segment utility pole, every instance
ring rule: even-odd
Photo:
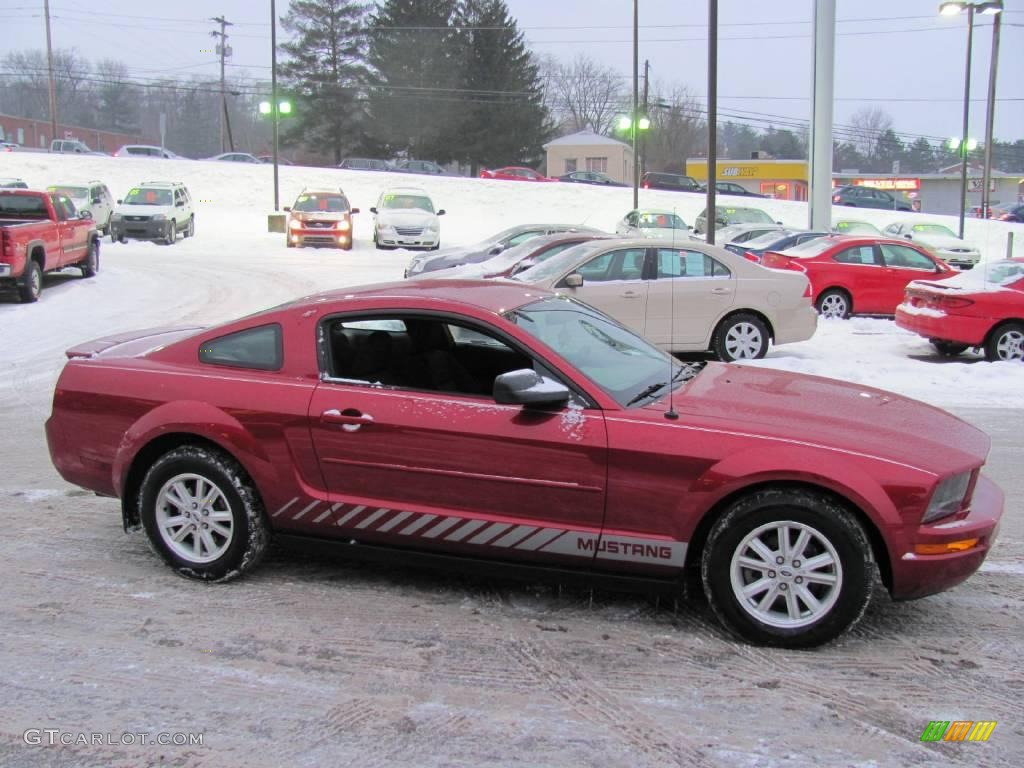
[[[220,31],[211,31],[210,36],[220,39],[217,48],[220,55],[220,90],[222,98],[222,105],[220,123],[220,136],[221,152],[225,152],[225,133],[228,108],[227,109],[225,74],[225,57],[231,54],[227,42],[228,36],[226,32],[226,27],[234,25],[222,16],[210,18],[221,26]]]
[[[964,92],[963,121],[960,146],[961,164],[961,183],[959,213],[959,238],[963,240],[965,229],[965,213],[967,197],[969,152],[968,147],[971,64],[975,7],[971,4],[967,6],[968,18],[968,33],[966,53],[966,68]]]
[[[44,0],[45,23],[47,46],[49,92],[48,96],[49,100],[49,108],[51,127],[51,142],[57,138],[56,86],[55,82],[51,30],[49,0]]]
[[[643,109],[642,113],[645,117],[649,117],[649,75],[650,65],[649,60],[645,60],[644,65]],[[646,132],[643,133],[641,147],[641,155],[640,174],[646,173],[646,145],[647,143]]]
[[[996,86],[996,78],[999,50],[1001,21],[1002,13],[993,16],[993,30],[987,102],[984,154],[984,161],[981,217],[987,219],[990,215],[990,205],[992,165],[992,149]]]
[[[809,219],[808,226],[811,230],[826,231],[831,230],[832,200],[832,178],[834,103],[834,58],[836,15],[836,0],[815,0],[813,12],[812,97],[812,117],[810,135],[809,158],[810,164],[808,206]]]
[[[705,215],[706,243],[715,245],[715,230],[717,225],[716,206],[717,158],[717,58],[718,36],[718,0],[708,0],[708,104],[707,109],[708,131],[707,166],[707,186]]]

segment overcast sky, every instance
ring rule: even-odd
[[[938,0],[839,0],[836,57],[836,123],[844,124],[858,107],[875,104],[892,114],[897,132],[945,138],[960,134],[966,43],[966,15],[947,17],[937,15]],[[218,73],[209,17],[222,14],[231,21],[232,71],[246,70],[254,77],[269,77],[270,47],[269,0],[179,0],[173,4],[122,0],[83,3],[72,0],[52,0],[54,46],[74,49],[89,59],[109,57],[123,60],[137,77]],[[780,121],[809,118],[812,0],[720,0],[719,114]],[[614,67],[628,82],[632,65],[632,2],[623,0],[507,0],[534,50],[568,59],[583,53]],[[640,0],[640,58],[651,61],[653,83],[686,85],[701,100],[706,93],[707,53],[706,2],[671,0]],[[1024,136],[1024,0],[1005,0],[996,111],[995,138],[1014,140]],[[0,53],[46,45],[40,0],[0,0],[4,31],[0,39]],[[974,42],[970,136],[983,138],[992,30],[990,17],[977,17]],[[277,1],[279,15],[286,11],[287,0]]]

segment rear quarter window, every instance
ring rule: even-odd
[[[199,348],[199,361],[204,364],[273,371],[280,370],[283,364],[283,350],[281,326],[277,323],[247,329],[206,341]]]

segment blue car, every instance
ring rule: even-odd
[[[755,262],[760,263],[766,251],[782,251],[794,246],[833,233],[816,231],[800,231],[781,235],[777,232],[771,232],[743,243],[727,243],[724,247],[734,253]]]

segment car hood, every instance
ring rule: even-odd
[[[931,248],[943,250],[966,250],[974,252],[978,250],[976,245],[958,238],[941,235],[919,235],[915,234],[913,238],[912,242],[917,242]]]
[[[293,211],[289,213],[292,218],[301,221],[339,221],[344,220],[350,216],[349,212],[329,211]]]
[[[680,425],[691,424],[778,439],[897,462],[938,474],[960,472],[985,462],[991,443],[987,434],[941,409],[885,391],[822,377],[748,366],[712,362],[675,394],[674,407],[680,413]],[[641,409],[660,419],[668,400],[667,396]]]
[[[689,232],[681,229],[661,228],[638,228],[638,232],[642,237],[661,240],[683,242],[689,241],[690,237]]]
[[[157,215],[169,216],[174,210],[174,206],[170,205],[166,206],[156,205],[122,205],[115,207],[115,213],[125,216],[144,216],[151,217]]]
[[[424,227],[436,221],[438,216],[427,211],[419,209],[404,209],[400,210],[380,209],[377,214],[377,222],[381,225],[395,226]]]

